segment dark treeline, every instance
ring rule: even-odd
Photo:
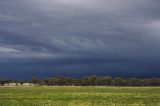
[[[34,77],[30,80],[0,80],[0,85],[2,86],[6,84],[9,85],[11,83],[16,83],[17,86],[19,84],[22,85],[25,83],[28,83],[41,86],[45,85],[50,86],[160,86],[160,78],[129,78],[120,78],[122,77],[113,78],[108,76],[104,77],[90,76],[87,77],[79,78],[60,77],[53,77],[45,79],[40,79],[36,77]]]

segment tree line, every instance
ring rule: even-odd
[[[123,78],[121,77],[113,78],[109,76],[100,77],[94,76],[86,76],[88,77],[78,78],[61,77],[54,77],[43,79],[39,79],[38,77],[34,77],[30,80],[0,80],[0,84],[1,86],[8,85],[8,87],[10,83],[16,83],[16,85],[23,85],[24,83],[28,83],[40,86],[46,85],[47,86],[160,86],[160,78]]]

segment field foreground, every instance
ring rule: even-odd
[[[0,87],[0,106],[160,106],[160,87]]]

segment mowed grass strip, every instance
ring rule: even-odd
[[[0,87],[0,106],[75,106],[79,105],[84,106],[160,106],[160,87],[64,87],[50,87],[47,86],[43,87]]]

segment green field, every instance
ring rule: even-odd
[[[160,87],[0,87],[0,106],[160,106]]]

